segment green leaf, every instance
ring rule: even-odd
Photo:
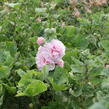
[[[41,72],[40,73],[39,78],[42,80],[46,80],[49,74],[49,71],[48,66],[44,66]]]
[[[3,85],[8,92],[8,93],[12,94],[16,94],[16,90],[17,92],[16,87],[9,86],[8,84],[3,84]]]
[[[9,51],[10,51],[11,56],[14,56],[14,58],[17,52],[17,48],[16,43],[11,41],[7,41],[6,44],[6,50]]]
[[[108,88],[109,90],[109,76],[107,79],[103,80],[102,84],[102,88]]]
[[[67,90],[68,88],[66,84],[62,84],[56,83],[54,82],[53,78],[49,78],[49,82],[50,81],[52,85],[54,90],[57,91]]]
[[[89,108],[87,109],[108,109],[106,106],[101,103],[96,103]]]
[[[108,51],[109,51],[109,40],[102,40],[100,43],[105,50]]]
[[[46,8],[35,8],[35,12],[40,15],[41,14],[45,13],[46,12]]]
[[[25,95],[28,96],[35,96],[47,90],[47,85],[41,81],[39,80],[34,80],[30,83],[32,84],[29,84],[24,92]]]
[[[14,63],[14,58],[11,56],[9,51],[0,50],[0,65],[4,65],[10,67],[12,67],[13,61]]]
[[[17,73],[20,77],[24,75],[25,73],[22,69],[18,69],[17,72]]]
[[[71,65],[72,72],[77,73],[84,73],[86,70],[85,66],[83,65]]]
[[[32,0],[33,4],[34,2],[35,7],[40,5],[41,1],[42,0]]]
[[[88,46],[88,42],[85,36],[83,36],[80,34],[77,35],[76,34],[72,42],[73,43],[75,47],[84,48],[86,48]]]
[[[76,29],[74,26],[65,26],[65,34],[67,37],[71,37],[75,35]]]
[[[17,47],[15,42],[11,41],[7,41],[5,42],[1,42],[0,45],[0,49],[5,50],[9,52],[10,52],[11,56],[14,56],[14,58],[17,52]]]
[[[68,78],[68,75],[66,70],[60,67],[56,67],[53,77],[54,82],[59,84],[63,84],[63,83],[67,82]]]
[[[40,75],[41,72],[37,72],[33,70],[29,70],[28,72],[22,75],[21,76],[21,80],[19,82],[17,88],[18,86],[18,91],[16,96],[35,96],[47,90],[47,84],[46,84],[39,80],[37,80]]]
[[[2,84],[0,84],[0,107],[3,103],[4,91]]]
[[[21,3],[10,3],[7,2],[3,3],[7,6],[8,6],[12,8],[19,8],[20,4]]]
[[[10,73],[10,68],[6,66],[0,66],[0,79],[3,79],[8,77]]]
[[[66,84],[64,83],[67,83],[68,79],[68,75],[66,70],[60,67],[56,67],[54,74],[50,77],[49,76],[49,81],[50,81],[52,85],[54,90],[58,91],[65,90],[68,88]]]
[[[70,87],[69,93],[74,96],[77,97],[81,95],[82,95],[82,89],[80,87],[75,90],[72,90]]]
[[[64,0],[54,0],[55,2],[59,4],[60,3],[64,3]]]

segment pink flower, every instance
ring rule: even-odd
[[[42,37],[38,37],[37,42],[38,45],[42,45],[45,41],[46,40]]]
[[[41,70],[45,65],[49,65],[49,70],[53,70],[55,68],[55,64],[53,60],[52,59],[51,54],[47,51],[45,47],[40,46],[38,50],[39,50],[36,56],[36,63],[39,70]]]
[[[64,56],[65,54],[65,47],[63,43],[61,41],[57,40],[53,40],[49,43],[46,43],[45,46],[48,50],[49,53],[50,51],[50,55],[51,53],[53,60],[54,58],[54,61],[58,60]]]
[[[64,61],[63,60],[59,60],[59,62],[58,60],[56,64],[63,68],[64,66]]]
[[[55,67],[55,65],[59,65],[60,67],[64,67],[64,60],[63,62],[62,58],[65,54],[65,48],[64,44],[60,41],[58,40],[54,40],[54,38],[51,42],[47,43],[44,44],[46,45],[41,46],[38,48],[38,52],[36,56],[36,63],[39,70],[40,70],[46,65],[50,66],[49,67],[49,70],[53,70]]]

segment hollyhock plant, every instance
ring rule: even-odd
[[[42,37],[38,37],[37,42],[38,45],[42,45],[45,41],[46,40]]]
[[[53,39],[51,42],[48,42],[44,44],[44,45],[39,47],[38,49],[38,53],[36,55],[36,63],[39,70],[40,70],[46,65],[50,66],[49,67],[49,70],[53,70],[55,67],[57,65],[61,67],[64,67],[64,60],[63,62],[62,58],[65,54],[65,47],[63,43],[61,41]]]

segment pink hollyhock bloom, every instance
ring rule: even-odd
[[[44,43],[45,41],[46,40],[42,37],[38,37],[37,42],[38,45],[40,45]]]
[[[65,66],[64,65],[64,60],[63,62],[62,58],[65,54],[65,47],[63,43],[61,41],[57,40],[52,40],[51,42],[47,43],[46,42],[44,46],[40,46],[38,49],[38,52],[36,56],[36,63],[39,70],[40,70],[46,65],[50,66],[49,67],[49,70],[53,70],[55,67],[55,65],[59,65],[61,67]]]
[[[41,70],[45,65],[49,65],[49,70],[53,70],[55,68],[55,64],[53,60],[52,59],[51,54],[47,51],[45,47],[40,46],[38,50],[39,50],[36,56],[36,63],[39,70]]]
[[[58,61],[57,62],[56,64],[63,68],[64,66],[64,61],[62,59]]]
[[[46,43],[45,46],[48,50],[48,53],[49,51],[54,61],[56,61],[63,57],[65,54],[65,47],[63,43],[61,41],[57,40],[53,40],[49,43]]]

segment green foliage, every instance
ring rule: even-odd
[[[17,96],[35,96],[47,90],[47,86],[42,82],[38,80],[32,80],[32,82],[25,88],[27,89],[23,89],[25,90],[21,93],[22,92],[18,92]],[[21,87],[21,85],[23,84],[19,83]]]
[[[2,84],[0,84],[0,107],[2,105],[3,101],[4,94],[4,90]]]
[[[29,71],[23,75],[22,75],[21,79],[18,84],[18,90],[19,88],[17,96],[35,96],[47,90],[47,84],[46,84],[39,80],[38,81],[36,77],[35,79],[35,75],[37,77],[39,73],[40,72],[36,72],[32,70],[33,71]]]
[[[2,0],[0,3],[0,103],[1,109],[30,109],[37,109],[76,109],[109,109],[109,68],[105,66],[109,65],[109,14],[109,9],[108,4],[101,7],[93,8],[91,13],[83,12],[81,1],[79,1],[78,6],[81,16],[77,18],[72,14],[74,11],[71,6],[69,0]],[[48,41],[57,38],[65,44],[66,48],[66,53],[63,59],[65,63],[64,69],[56,66],[55,71],[48,71],[48,66],[46,66],[40,71],[36,68],[35,57],[39,46],[35,43],[38,36],[43,36]]]

